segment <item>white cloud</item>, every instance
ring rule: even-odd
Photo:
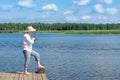
[[[104,10],[102,5],[100,4],[96,4],[94,7],[95,11],[99,13],[104,13]]]
[[[104,7],[100,4],[96,4],[94,7],[94,10],[99,13],[103,13],[114,14],[118,13],[118,10],[115,8],[102,8]]]
[[[119,11],[115,8],[108,8],[105,10],[109,13],[107,14],[115,14]]]
[[[56,4],[46,4],[48,5],[44,5],[42,8],[42,10],[52,10],[57,11],[58,10],[58,6],[57,8]]]
[[[91,16],[82,16],[81,18],[84,20],[92,19],[91,18]]]
[[[98,16],[98,19],[102,20],[106,20],[107,18],[107,16]]]
[[[1,8],[3,10],[9,10],[13,8],[13,6],[8,4],[9,5],[2,5]]]
[[[112,2],[112,0],[99,0],[99,1],[107,4],[111,4]]]
[[[33,3],[32,0],[20,0],[18,3],[18,5],[22,7],[31,8],[36,6],[37,5]]]
[[[74,12],[72,11],[65,11],[63,14],[65,15],[72,14]]]
[[[79,19],[77,17],[73,16],[68,16],[67,15],[66,20],[73,21],[77,21]]]
[[[105,0],[105,1],[107,4],[111,4],[112,2],[112,0]]]
[[[90,3],[90,0],[80,0],[79,2],[75,1],[72,2],[75,4],[80,5],[83,6],[81,5],[86,5]]]

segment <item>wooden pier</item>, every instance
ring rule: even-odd
[[[48,80],[46,74],[47,73],[39,73],[31,72],[31,74],[29,75],[24,75],[23,73],[19,72],[12,73],[0,72],[0,80]]]

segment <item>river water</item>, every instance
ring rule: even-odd
[[[39,52],[40,56],[41,64],[45,66],[46,70],[46,73],[49,80],[120,80],[120,35],[111,35],[113,34],[102,35],[96,34],[98,35],[90,34],[49,34],[45,33],[47,34],[35,34],[30,36],[35,37],[37,37],[37,42],[33,45],[33,49],[38,52]],[[22,40],[23,34],[0,34],[0,72],[16,72],[18,71],[22,72],[23,71],[24,57],[22,51]],[[37,71],[37,66],[33,56],[31,59],[29,66],[29,71]]]

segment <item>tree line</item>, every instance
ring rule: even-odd
[[[0,23],[0,33],[13,33],[20,32],[26,30],[27,26],[31,25],[32,26],[35,28],[36,28],[37,31],[51,31],[56,30],[60,31],[65,30],[109,30],[120,29],[120,23],[116,23],[106,24],[96,24],[82,23],[54,23],[50,24],[46,23]]]

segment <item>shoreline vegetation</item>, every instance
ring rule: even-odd
[[[120,30],[69,30],[65,31],[44,31],[41,33],[45,33],[43,32],[48,33],[57,33],[70,34],[120,34]]]
[[[56,33],[71,34],[120,34],[120,23],[103,24],[98,24],[82,23],[50,23],[52,24],[44,23],[0,23],[0,33],[24,33],[25,29],[26,31],[27,26],[31,25],[32,26],[37,30],[36,33]]]
[[[37,31],[34,33],[53,33],[66,34],[120,34],[120,30],[68,30],[62,31],[54,30],[52,31]],[[12,31],[8,31],[6,32],[0,32],[0,34],[5,33],[3,34],[14,33],[26,33],[23,31],[18,31],[20,32],[16,31],[17,32]]]
[[[66,31],[38,31],[35,33],[57,33],[70,34],[120,34],[120,30],[68,30]]]

